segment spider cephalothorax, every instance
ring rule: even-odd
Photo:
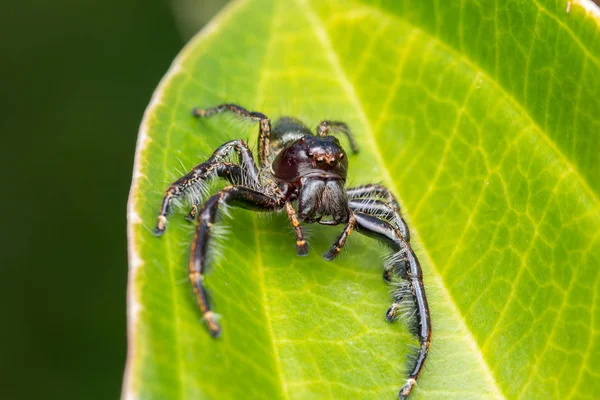
[[[410,232],[400,213],[399,206],[393,194],[383,186],[371,184],[349,188],[345,188],[348,166],[347,157],[337,138],[329,133],[344,133],[349,140],[354,154],[358,151],[348,126],[342,122],[322,121],[317,128],[316,136],[298,120],[288,117],[281,118],[272,126],[270,120],[263,113],[252,112],[233,104],[224,104],[204,110],[195,108],[193,114],[198,117],[206,117],[225,111],[259,122],[259,166],[255,163],[252,153],[243,140],[233,140],[220,146],[208,160],[196,166],[187,174],[175,182],[165,191],[154,233],[160,235],[165,232],[167,219],[173,200],[191,194],[193,205],[187,219],[198,221],[189,262],[189,276],[200,308],[212,337],[218,337],[221,331],[209,304],[204,282],[209,241],[220,205],[229,205],[257,211],[270,212],[285,209],[295,230],[297,254],[305,255],[309,252],[300,222],[329,225],[346,224],[345,228],[333,245],[323,256],[332,261],[339,253],[353,230],[377,239],[390,247],[394,253],[385,266],[383,277],[388,283],[394,279],[403,282],[403,289],[395,292],[392,304],[384,315],[390,323],[396,319],[402,303],[414,307],[416,318],[413,328],[420,344],[415,360],[411,363],[407,381],[400,391],[399,398],[404,399],[409,395],[421,371],[428,353],[431,337],[431,322],[420,264],[410,245]],[[208,198],[201,207],[197,189],[216,176],[227,180],[232,184]],[[229,162],[229,157],[237,153],[238,163]],[[293,203],[297,203],[298,214]]]
[[[316,137],[308,134],[296,140],[280,151],[272,164],[273,178],[297,192],[299,216],[302,222],[313,223],[313,222],[326,223],[321,219],[331,217],[330,224],[344,223],[348,221],[348,205],[344,186],[347,174],[348,162],[344,151],[336,137],[330,136]]]

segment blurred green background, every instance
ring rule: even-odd
[[[138,127],[144,110],[155,87],[188,37],[224,4],[225,0],[178,0],[173,4],[167,0],[35,1],[3,2],[0,13],[0,112],[3,183],[0,241],[0,298],[2,321],[0,332],[0,399],[114,399],[119,397],[126,352],[126,295],[127,263],[126,240],[126,207]],[[175,15],[180,17],[180,27],[175,24]]]

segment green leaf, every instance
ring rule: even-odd
[[[126,399],[213,399],[258,398],[281,399],[395,398],[404,380],[405,357],[415,342],[403,323],[387,324],[384,320],[390,289],[381,281],[383,247],[354,233],[342,257],[331,264],[320,258],[338,233],[340,228],[312,227],[310,256],[296,258],[293,234],[285,215],[263,216],[236,209],[221,222],[231,229],[206,279],[216,311],[222,315],[223,337],[213,341],[205,330],[187,279],[187,256],[194,228],[183,220],[185,209],[175,212],[162,239],[151,235],[163,190],[183,171],[202,161],[218,145],[233,138],[249,139],[254,146],[257,127],[223,115],[200,121],[190,116],[190,109],[232,101],[273,117],[292,114],[315,126],[323,118],[347,120],[357,137],[362,152],[350,158],[350,185],[382,181],[398,196],[414,236],[413,243],[423,266],[433,322],[431,354],[412,398],[591,398],[600,393],[600,161],[600,12],[588,1],[437,1],[291,1],[245,0],[232,3],[182,51],[157,90],[141,126],[128,213],[130,257],[129,310],[129,352],[123,394]]]

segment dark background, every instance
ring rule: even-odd
[[[0,399],[114,399],[119,397],[126,353],[126,207],[138,127],[144,110],[155,87],[184,43],[184,37],[198,27],[188,25],[177,30],[171,3],[166,0],[58,0],[2,2],[0,9],[0,140],[2,174],[0,214]],[[200,24],[222,5],[224,0],[198,2],[196,24]]]

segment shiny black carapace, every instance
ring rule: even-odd
[[[399,399],[407,398],[416,382],[428,354],[431,338],[431,322],[420,263],[410,245],[409,229],[400,214],[399,206],[393,194],[385,187],[375,184],[346,188],[345,184],[348,170],[348,158],[338,139],[330,134],[341,133],[347,137],[354,153],[359,150],[346,123],[333,121],[323,121],[318,125],[315,136],[303,123],[294,118],[282,117],[272,126],[270,119],[262,113],[251,112],[235,104],[224,104],[208,109],[193,109],[193,116],[207,117],[224,112],[231,112],[243,118],[259,122],[258,167],[247,145],[243,140],[233,140],[220,146],[207,161],[198,165],[171,185],[165,192],[154,233],[159,236],[164,233],[172,202],[188,196],[193,206],[187,217],[190,221],[198,220],[189,261],[189,275],[198,303],[211,335],[218,338],[221,331],[209,304],[204,282],[204,274],[206,270],[208,245],[220,206],[233,206],[261,212],[271,212],[285,209],[295,230],[297,255],[306,255],[309,249],[300,223],[317,223],[327,225],[345,224],[345,228],[333,245],[324,255],[325,259],[332,260],[338,255],[353,230],[374,238],[389,246],[394,252],[385,263],[383,276],[385,281],[396,283],[398,288],[393,294],[393,302],[385,316],[388,322],[394,321],[402,309],[408,309],[408,315],[414,317],[409,324],[420,343],[415,359],[410,362],[407,381],[400,391]],[[206,190],[207,182],[216,177],[226,179],[231,185],[211,196],[201,205],[201,196]]]

